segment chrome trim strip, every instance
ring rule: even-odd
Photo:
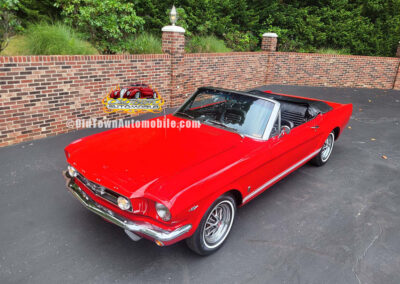
[[[250,199],[255,195],[266,188],[266,187],[270,185],[281,178],[282,177],[287,174],[300,165],[304,163],[308,160],[315,156],[321,149],[322,148],[320,148],[304,158],[298,162],[279,174],[270,180],[265,183],[261,186],[249,194],[243,199],[243,203],[247,202]]]
[[[114,224],[124,229],[132,232],[146,235],[155,240],[166,242],[173,240],[187,232],[192,228],[192,225],[188,224],[178,228],[172,231],[168,231],[145,222],[140,223],[131,221],[98,204],[91,198],[71,179],[65,176],[65,172],[64,175],[67,180],[67,188],[78,201],[89,210]]]

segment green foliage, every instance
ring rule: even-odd
[[[169,23],[167,12],[173,4],[182,9],[178,11],[180,17],[177,24],[182,26],[190,33],[194,35],[208,35],[212,34],[227,41],[227,45],[235,50],[254,50],[254,45],[252,40],[249,48],[237,43],[247,42],[245,35],[253,34],[260,46],[261,37],[264,32],[275,32],[279,35],[278,42],[278,49],[284,51],[301,51],[314,52],[321,48],[328,47],[337,50],[344,49],[353,54],[393,56],[400,38],[400,0],[317,0],[293,1],[271,0],[260,1],[256,0],[168,0],[164,1],[154,0],[137,0],[136,5],[137,14],[145,19],[144,30],[156,33],[161,33],[161,27]]]
[[[131,40],[128,40],[128,43],[126,49],[129,53],[134,54],[155,54],[162,53],[162,45],[161,40],[160,38],[148,33],[143,33]]]
[[[213,35],[226,41],[227,46],[235,50],[255,50],[260,47],[261,37],[264,32],[276,32],[278,36],[278,51],[293,51],[316,52],[322,48],[328,48],[336,50],[345,50],[352,54],[390,56],[394,56],[400,37],[400,0],[274,0],[148,0],[58,0],[54,1],[50,0],[0,0],[0,17],[3,24],[4,13],[12,16],[5,22],[14,27],[6,38],[10,36],[20,21],[24,27],[27,22],[45,21],[49,22],[60,19],[83,34],[103,53],[116,53],[128,50],[131,39],[139,32],[145,31],[155,35],[161,35],[161,27],[170,24],[168,14],[173,4],[177,7],[178,15],[177,24],[185,28],[187,37]],[[4,3],[12,3],[13,8],[4,9]],[[1,39],[5,29],[2,27]]]
[[[51,25],[46,23],[40,23],[27,26],[25,33],[25,42],[24,53],[27,55],[64,55],[87,54],[98,54],[97,50],[94,48],[87,42],[79,38],[79,36],[70,28],[62,24]]]
[[[12,56],[25,55],[26,38],[22,35],[17,35],[12,37],[11,37],[7,46],[4,50],[0,52],[0,55],[7,56]]]
[[[227,48],[224,42],[224,41],[219,39],[214,36],[209,36],[203,37],[199,36],[195,36],[190,39],[187,44],[186,49],[185,47],[186,52],[193,53],[216,53],[229,52],[232,50],[228,48]]]
[[[137,16],[133,4],[123,0],[56,0],[57,4],[62,10],[61,14],[64,18],[65,23],[74,27],[80,32],[86,35],[91,42],[100,50],[104,53],[116,53],[127,49],[126,38],[133,35],[142,28],[144,22],[142,18]]]
[[[290,4],[276,3],[268,7],[263,5],[259,5],[260,16],[265,19],[261,24],[261,33],[267,31],[274,31],[278,33],[279,50],[286,51],[303,51],[314,52],[320,48],[329,47],[335,49],[346,49],[352,54],[394,56],[400,34],[400,0],[328,0],[326,1],[294,1]]]
[[[225,39],[228,47],[231,48],[236,51],[253,51],[256,49],[259,39],[250,32],[245,32],[235,31],[229,33],[225,35]]]
[[[15,13],[18,11],[18,4],[19,4],[18,0],[0,0],[0,51],[6,48],[9,42],[9,38],[17,31],[21,29],[20,22]]]
[[[56,21],[60,19],[60,10],[54,4],[54,0],[19,0],[18,8],[19,7],[17,15],[21,22],[24,27],[28,26],[30,23],[37,22],[52,22]]]
[[[350,54],[350,51],[347,49],[339,49],[325,48],[321,48],[316,50],[316,53],[325,54],[333,54],[342,55],[346,55]]]
[[[178,15],[178,19],[177,24],[185,28],[190,33],[203,36],[213,34],[218,37],[222,38],[224,34],[238,30],[246,32],[257,28],[259,19],[258,15],[246,0],[167,0],[163,1],[155,0],[137,0],[135,6],[138,16],[142,17],[145,21],[144,29],[153,33],[161,33],[161,28],[165,25],[170,24],[168,14],[173,4],[177,7]]]

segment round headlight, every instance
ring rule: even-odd
[[[129,210],[130,208],[130,204],[129,200],[124,197],[121,197],[121,196],[117,198],[118,207],[123,210]]]
[[[169,209],[165,206],[163,204],[159,203],[156,202],[156,205],[155,205],[157,213],[161,219],[165,221],[169,221],[171,219],[171,215]]]
[[[79,174],[78,173],[73,167],[69,165],[68,168],[68,172],[70,176],[71,177],[75,177]]]

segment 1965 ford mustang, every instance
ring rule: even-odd
[[[199,120],[200,128],[118,128],[76,140],[65,148],[68,165],[66,173],[68,190],[88,209],[124,229],[130,239],[137,240],[143,237],[153,241],[160,246],[169,245],[184,239],[192,250],[201,255],[207,255],[220,248],[230,232],[238,207],[242,206],[290,173],[309,161],[315,165],[322,166],[329,160],[335,142],[345,127],[352,113],[352,105],[324,101],[255,90],[242,92],[202,86],[174,113],[165,117],[172,121]]]

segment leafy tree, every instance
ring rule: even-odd
[[[17,15],[21,22],[24,27],[26,27],[30,24],[36,22],[53,22],[60,19],[60,10],[54,4],[54,0],[19,0],[18,6],[18,10]]]
[[[126,50],[126,38],[134,34],[143,27],[144,21],[141,17],[137,16],[133,4],[122,0],[57,0],[57,6],[62,9],[61,15],[64,16],[64,22],[74,27],[79,31],[87,36],[90,41],[100,50],[104,53],[114,53]]]

